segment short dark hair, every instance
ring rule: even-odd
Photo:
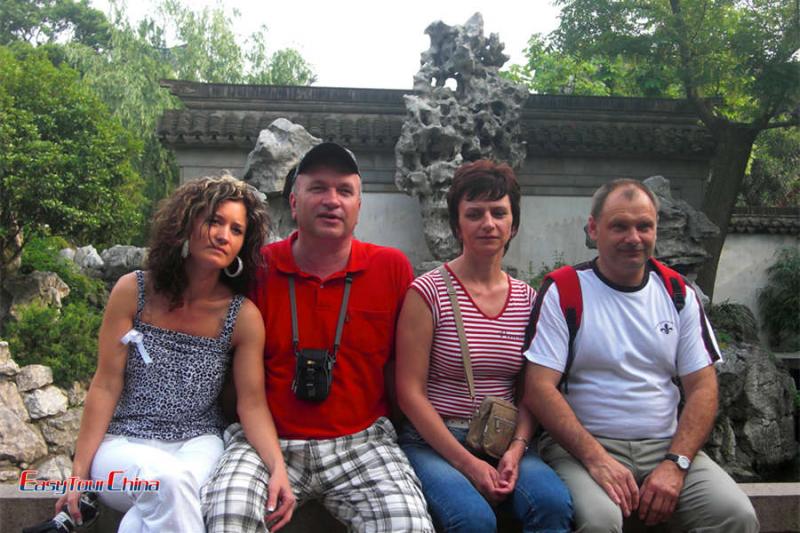
[[[181,305],[184,291],[188,285],[181,249],[184,240],[190,237],[195,219],[205,211],[208,222],[213,217],[219,205],[227,201],[243,202],[246,212],[246,227],[244,241],[239,256],[243,263],[242,274],[234,278],[223,275],[219,278],[237,295],[247,291],[255,278],[257,269],[262,263],[260,251],[269,229],[269,218],[264,204],[255,189],[243,181],[228,175],[216,177],[207,177],[191,180],[177,188],[170,196],[162,201],[153,221],[147,267],[152,276],[154,291],[166,295],[172,308]]]
[[[592,197],[592,201],[590,215],[596,220],[600,217],[606,201],[611,192],[624,187],[635,189],[642,192],[649,198],[657,213],[658,212],[660,204],[657,198],[652,191],[648,187],[638,180],[626,178],[619,178],[606,183],[596,190]]]
[[[469,201],[477,199],[498,200],[508,195],[510,201],[512,216],[512,239],[520,226],[520,207],[521,195],[520,188],[512,168],[507,163],[500,163],[485,159],[463,164],[456,170],[446,197],[447,202],[450,228],[455,238],[459,240],[459,205],[462,199]]]

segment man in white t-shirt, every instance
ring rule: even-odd
[[[589,235],[597,244],[598,258],[576,267],[583,306],[579,328],[574,338],[572,366],[566,368],[570,337],[556,284],[544,283],[532,312],[532,340],[528,351],[525,403],[547,431],[540,440],[540,455],[564,480],[572,492],[577,531],[621,531],[624,517],[635,515],[648,526],[667,522],[684,530],[731,532],[756,532],[759,526],[753,507],[736,483],[701,450],[712,428],[718,405],[718,390],[714,362],[720,358],[716,342],[694,290],[687,286],[684,305],[679,311],[650,260],[656,244],[657,202],[651,191],[636,180],[616,180],[601,187],[594,195],[588,226]],[[672,378],[679,377],[685,393],[685,404],[678,418],[679,391]],[[565,370],[567,387],[560,391]]]

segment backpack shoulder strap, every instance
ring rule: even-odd
[[[582,294],[577,271],[573,266],[566,265],[548,274],[545,279],[551,279],[558,289],[561,309],[566,321],[569,335],[567,360],[558,387],[564,389],[564,393],[568,394],[568,376],[575,356],[574,347],[574,341],[580,326],[583,308],[582,303]]]
[[[685,305],[686,287],[686,281],[678,272],[668,267],[654,258],[650,258],[650,262],[664,284],[667,291],[674,305],[679,313]]]

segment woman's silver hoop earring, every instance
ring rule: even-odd
[[[183,259],[186,259],[189,255],[189,243],[188,239],[187,239],[183,241],[181,248],[180,254]]]
[[[241,274],[243,270],[243,262],[237,254],[236,258],[237,264],[238,262],[236,271],[232,273],[228,270],[230,266],[224,268],[224,271],[227,276],[231,278],[235,278]]]

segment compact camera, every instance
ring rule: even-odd
[[[316,402],[320,402],[326,399],[329,394],[332,382],[334,359],[326,349],[303,349],[295,351],[296,361],[295,376],[292,386],[292,390],[298,399]]]

